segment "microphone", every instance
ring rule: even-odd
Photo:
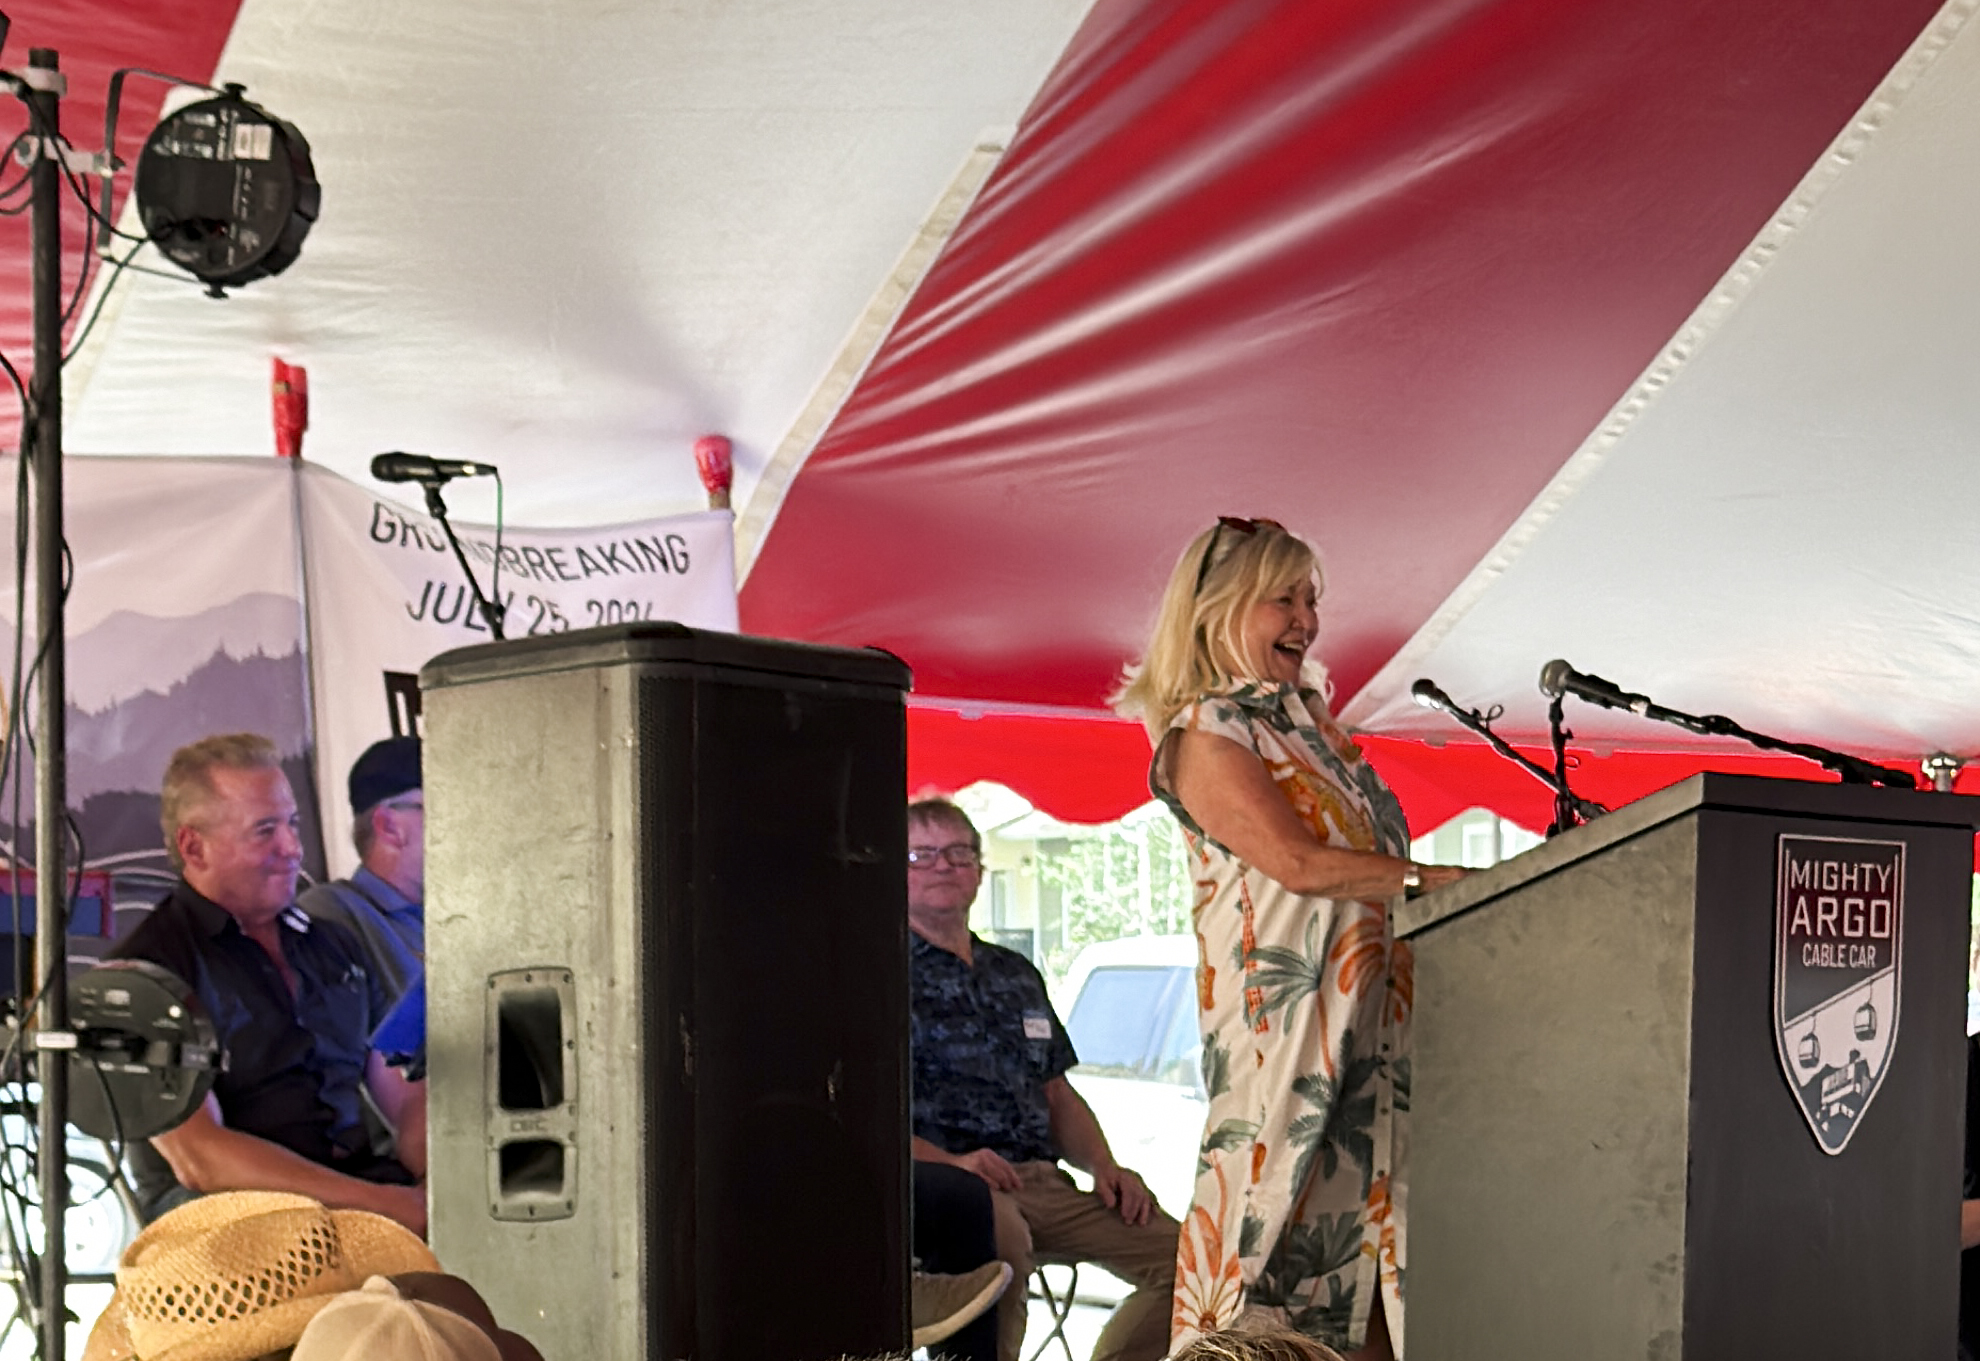
[[[1570,694],[1597,706],[1643,714],[1654,705],[1647,696],[1626,692],[1612,682],[1598,676],[1576,671],[1564,658],[1547,662],[1540,675],[1539,686],[1541,693],[1551,699]]]
[[[382,482],[414,482],[430,485],[438,485],[454,478],[496,475],[498,471],[494,465],[454,459],[443,459],[407,452],[393,451],[376,455],[370,465],[371,477]]]
[[[1726,735],[1716,724],[1730,721],[1711,717],[1701,718],[1660,705],[1645,695],[1626,691],[1602,677],[1576,671],[1564,659],[1554,659],[1543,667],[1539,682],[1540,691],[1552,700],[1568,693],[1597,706],[1625,711],[1644,718],[1673,725],[1704,735]]]
[[[1453,714],[1456,708],[1455,702],[1438,686],[1428,678],[1420,678],[1411,686],[1411,695],[1415,702],[1423,707]]]

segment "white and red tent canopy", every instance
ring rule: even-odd
[[[91,141],[108,70],[136,64],[231,81],[309,136],[324,187],[323,215],[292,270],[216,304],[185,283],[127,273],[68,372],[72,451],[266,454],[270,355],[311,371],[310,457],[357,477],[372,454],[395,446],[501,463],[519,522],[599,523],[698,505],[689,446],[710,431],[735,440],[745,629],[898,652],[916,668],[915,781],[1000,777],[1060,816],[1093,819],[1141,801],[1142,738],[1099,717],[1180,546],[1217,513],[1273,516],[1312,536],[1327,559],[1324,660],[1419,828],[1474,802],[1544,822],[1545,791],[1475,748],[1415,741],[1463,734],[1407,700],[1420,674],[1472,705],[1505,705],[1504,732],[1529,743],[1544,730],[1537,669],[1556,655],[1682,708],[1892,761],[1980,750],[1980,571],[1970,550],[1980,418],[1980,0],[1669,0],[1156,0],[575,5],[40,0],[15,7],[9,64],[30,44],[59,48],[72,85],[64,127]],[[1669,729],[1579,708],[1585,793],[1612,803],[1699,767],[1745,764]],[[25,226],[4,221],[0,338],[25,357]],[[126,115],[128,156],[155,105]]]

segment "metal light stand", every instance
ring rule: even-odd
[[[70,1039],[67,998],[66,735],[65,600],[63,583],[61,161],[59,102],[64,87],[55,50],[34,48],[22,78],[33,125],[30,130],[33,360],[27,417],[32,432],[23,452],[31,451],[35,530],[36,622],[41,635],[36,686],[36,976],[39,993],[22,1019],[58,1046],[36,1049],[35,1065],[40,1087],[37,1161],[44,1236],[40,1262],[41,1356],[47,1361],[66,1357],[66,1259],[68,1067],[59,1039]]]

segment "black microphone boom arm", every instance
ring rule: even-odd
[[[1565,660],[1556,659],[1543,666],[1538,684],[1542,693],[1555,701],[1567,693],[1602,707],[1619,709],[1703,735],[1733,737],[1761,750],[1779,751],[1812,760],[1837,774],[1843,782],[1913,789],[1918,785],[1912,774],[1813,744],[1792,742],[1751,731],[1724,715],[1694,715],[1657,704],[1644,695],[1627,692],[1600,677],[1574,670]]]

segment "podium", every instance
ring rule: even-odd
[[[1977,800],[1944,794],[1706,774],[1664,790],[1401,909],[1396,925],[1415,953],[1408,1218],[1407,1341],[1411,1361],[1822,1358],[1939,1361],[1956,1353],[1967,957]]]

